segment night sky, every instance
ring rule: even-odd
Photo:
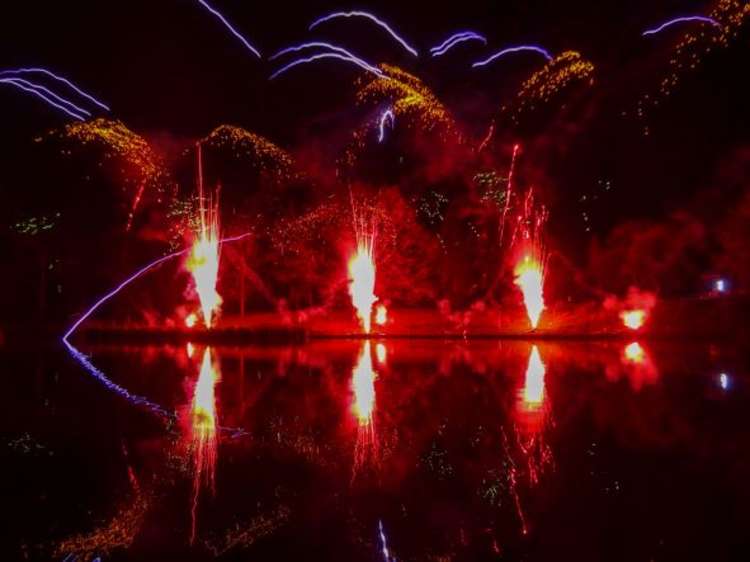
[[[369,61],[394,63],[421,77],[449,107],[468,134],[481,139],[498,107],[509,100],[540,62],[523,55],[480,69],[471,69],[471,63],[502,47],[524,43],[540,44],[555,54],[573,48],[596,65],[595,82],[573,118],[563,122],[552,118],[523,139],[551,209],[550,231],[561,249],[574,258],[584,254],[591,235],[605,236],[619,221],[648,217],[658,219],[678,209],[695,205],[694,198],[711,187],[724,168],[734,166],[750,133],[748,67],[750,39],[746,25],[728,47],[712,52],[694,72],[686,74],[675,92],[647,117],[648,137],[643,134],[644,123],[632,118],[638,97],[655,90],[674,46],[691,26],[677,27],[654,37],[642,37],[640,32],[678,14],[708,14],[713,4],[687,1],[653,2],[533,1],[511,2],[469,1],[428,5],[414,2],[372,2],[354,5],[328,2],[247,2],[216,0],[212,2],[265,57],[285,46],[319,37],[345,46]],[[5,9],[0,40],[3,68],[37,64],[60,71],[111,105],[115,117],[168,152],[224,123],[240,125],[292,150],[324,139],[333,130],[354,126],[353,92],[357,71],[339,63],[322,62],[299,68],[269,83],[274,64],[254,57],[212,16],[193,0],[127,1],[24,2]],[[30,165],[9,149],[41,132],[64,124],[67,119],[33,99],[5,86],[0,91],[3,119],[2,144],[15,165]],[[415,60],[380,29],[365,21],[331,22],[310,33],[308,23],[331,10],[369,9],[388,22],[423,53]],[[470,28],[488,36],[489,45],[468,44],[432,61],[427,50],[455,31]],[[581,208],[581,196],[595,196],[606,182],[612,189],[592,207]],[[582,211],[591,217],[588,226],[581,222]]]

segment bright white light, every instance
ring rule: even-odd
[[[726,288],[726,283],[724,279],[718,279],[715,283],[715,290],[722,293],[726,291],[727,287]]]
[[[719,376],[719,383],[720,387],[724,390],[728,389],[730,385],[730,381],[729,376],[725,373],[721,373]]]

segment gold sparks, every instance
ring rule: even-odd
[[[381,63],[380,68],[386,75],[382,78],[376,78],[366,77],[361,79],[370,81],[357,92],[356,99],[358,104],[365,105],[375,105],[389,102],[398,122],[404,118],[407,123],[414,122],[423,130],[432,131],[437,130],[444,134],[457,134],[455,122],[445,107],[428,87],[418,78],[395,66]]]
[[[580,53],[575,51],[565,51],[546,64],[543,68],[536,72],[526,81],[522,85],[513,104],[502,108],[503,112],[510,111],[513,122],[517,124],[521,115],[526,112],[534,110],[541,105],[548,103],[564,89],[576,82],[593,85],[594,80],[593,76],[595,68],[593,64],[582,57]]]
[[[69,124],[61,131],[52,131],[49,136],[58,136],[79,142],[82,145],[95,145],[105,149],[104,159],[110,159],[119,157],[138,171],[141,179],[151,180],[162,173],[162,168],[158,159],[146,140],[126,127],[122,122],[103,118],[99,118],[92,121]]]
[[[103,151],[102,161],[98,162],[100,166],[109,161],[120,167],[119,171],[123,181],[122,190],[128,199],[127,208],[126,230],[130,230],[136,213],[143,207],[142,201],[161,202],[164,198],[168,175],[159,158],[145,139],[129,129],[121,121],[99,118],[91,121],[72,123],[62,129],[51,131],[46,137],[76,143],[83,147],[92,147]],[[67,143],[61,153],[67,157],[73,154],[72,148]],[[37,142],[44,140],[38,137]]]
[[[266,138],[237,126],[221,125],[215,129],[199,142],[205,147],[220,149],[227,148],[231,150],[234,157],[242,159],[249,159],[253,166],[261,172],[268,173],[280,180],[289,180],[293,175],[293,160],[290,154]]]
[[[646,119],[648,111],[659,104],[660,100],[670,96],[677,88],[684,74],[694,71],[701,65],[705,57],[709,55],[713,50],[727,48],[738,35],[741,28],[747,21],[750,16],[750,3],[739,0],[719,0],[709,14],[711,18],[718,22],[720,26],[706,25],[691,27],[674,48],[670,57],[666,74],[660,80],[657,94],[653,95],[645,94],[638,100],[636,107],[636,117],[642,120]],[[644,125],[644,133],[648,134],[649,128]]]
[[[65,540],[57,545],[54,552],[54,559],[66,556],[72,553],[76,555],[78,560],[90,560],[95,556],[107,555],[117,549],[130,547],[133,542],[151,502],[150,497],[136,486],[132,502],[122,508],[118,512],[108,524],[87,534],[77,535]]]
[[[382,110],[376,111],[372,119],[353,132],[353,141],[345,152],[344,164],[351,166],[357,162],[359,154],[367,144],[368,139],[376,138],[382,112],[389,108],[393,113],[397,128],[402,125],[407,128],[436,135],[438,139],[445,141],[450,138],[460,143],[462,139],[455,121],[448,110],[419,78],[393,65],[381,64],[380,69],[384,72],[384,77],[362,76],[357,83],[359,88],[356,94],[356,104]]]
[[[292,511],[285,505],[281,505],[267,513],[260,514],[254,518],[245,526],[238,525],[234,528],[228,530],[222,538],[204,542],[206,547],[216,558],[235,548],[247,548],[260,539],[273,533],[287,522]]]

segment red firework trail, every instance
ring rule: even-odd
[[[495,123],[491,123],[491,124],[485,137],[478,147],[477,149],[477,153],[481,153],[482,151],[490,141],[494,133]]]
[[[132,205],[131,210],[129,214],[127,223],[126,228],[126,232],[130,231],[134,217],[141,200],[145,187],[145,179],[140,184]]]
[[[517,480],[516,475],[517,469],[511,456],[506,433],[503,428],[502,432],[504,448],[511,466],[508,473],[508,477],[510,485],[510,491],[513,497],[519,519],[521,524],[522,534],[527,536],[528,532],[528,528],[521,504],[519,495],[517,489]]]
[[[519,144],[514,144],[508,178],[508,183],[506,191],[505,203],[501,220],[499,241],[501,245],[503,240],[505,222],[509,208],[513,190],[512,183],[516,159],[520,146]]]

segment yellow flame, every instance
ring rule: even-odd
[[[515,270],[515,284],[519,287],[522,292],[528,318],[529,318],[532,328],[536,328],[541,314],[544,309],[543,284],[543,276],[542,269],[539,263],[527,254],[519,263]]]
[[[636,330],[642,327],[645,322],[646,316],[646,311],[642,309],[637,309],[633,310],[629,310],[621,312],[620,316],[625,326],[632,330]]]
[[[349,273],[350,279],[349,290],[353,304],[365,332],[369,333],[371,329],[372,308],[377,299],[374,293],[375,283],[375,267],[372,255],[371,247],[363,243],[359,243],[356,255],[349,262]]]
[[[545,374],[546,370],[539,353],[537,346],[533,345],[531,351],[528,363],[522,395],[524,408],[528,411],[539,409],[543,405],[545,397]]]
[[[218,279],[219,263],[219,247],[218,228],[215,224],[208,228],[203,229],[199,237],[195,242],[187,262],[187,268],[192,274],[199,299],[205,325],[211,327],[214,315],[219,311],[222,300],[216,289]]]
[[[371,352],[371,342],[367,341],[363,347],[356,365],[352,374],[352,388],[354,395],[353,411],[358,420],[360,425],[371,425],[375,404],[375,390],[374,386],[375,374],[373,367]]]

